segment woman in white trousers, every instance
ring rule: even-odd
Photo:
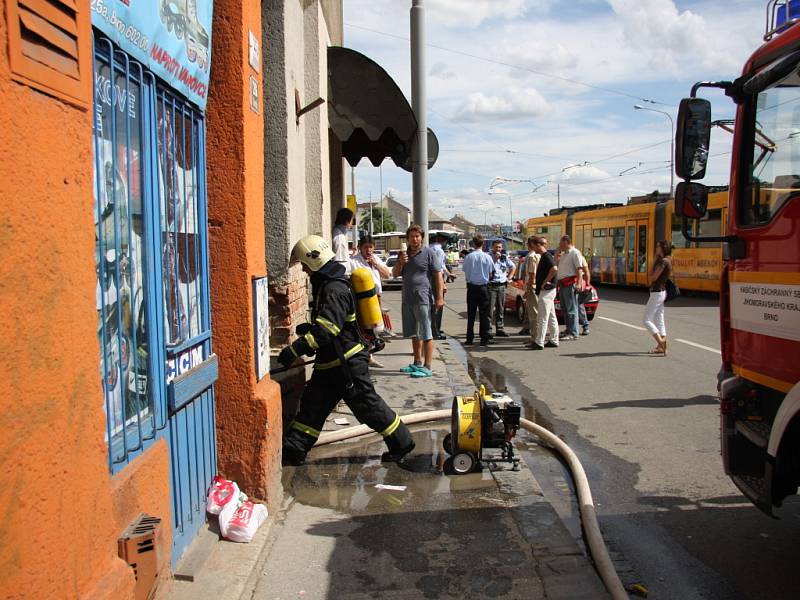
[[[664,305],[666,297],[666,282],[672,274],[671,256],[672,243],[663,239],[656,244],[655,253],[655,260],[648,279],[650,287],[650,294],[645,310],[643,322],[645,326],[657,342],[656,347],[649,351],[650,355],[667,355],[667,341],[664,314]]]

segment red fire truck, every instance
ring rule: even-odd
[[[733,81],[697,83],[680,105],[676,138],[676,173],[683,180],[676,191],[676,213],[683,218],[683,232],[687,239],[723,242],[723,264],[720,283],[720,308],[722,366],[718,377],[721,421],[721,444],[724,467],[737,486],[757,506],[768,515],[800,486],[800,264],[800,0],[770,0],[767,5],[767,25],[763,44],[746,62],[741,76]],[[694,181],[705,176],[711,128],[717,125],[734,132],[726,236],[694,238],[689,232],[688,221],[705,215],[708,195],[706,187]],[[720,88],[737,105],[735,122],[711,121],[711,103],[697,94],[705,88]]]

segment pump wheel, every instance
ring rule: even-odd
[[[452,438],[452,434],[448,433],[443,439],[442,443],[444,451],[448,454],[453,455]]]
[[[467,474],[473,470],[476,462],[474,456],[470,453],[457,453],[453,458],[452,462],[454,471],[458,474]]]

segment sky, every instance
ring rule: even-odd
[[[458,213],[477,223],[505,223],[542,215],[556,207],[628,201],[628,197],[670,189],[671,118],[675,121],[680,98],[688,96],[693,83],[702,80],[733,80],[751,53],[762,43],[766,0],[425,0],[427,121],[439,140],[438,162],[428,171],[429,207],[446,218]],[[344,0],[344,45],[368,56],[386,70],[411,102],[410,45],[410,0]],[[355,169],[356,194],[360,203],[390,192],[398,201],[412,207],[412,175],[385,159],[380,170],[364,158]],[[713,129],[706,185],[726,185],[729,174],[730,134]],[[712,119],[733,118],[734,104],[714,90],[703,94],[712,101]],[[633,109],[637,104],[651,110]]]

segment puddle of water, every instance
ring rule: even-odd
[[[587,552],[583,539],[579,512],[572,477],[562,457],[557,453],[532,441],[526,441],[524,436],[516,438],[515,445],[528,466],[535,475],[547,497],[567,529],[585,553]],[[536,423],[551,432],[556,433],[551,421],[545,417],[536,409],[535,405],[546,406],[530,389],[518,382],[517,378],[501,365],[490,359],[470,356],[457,340],[451,340],[451,347],[456,355],[460,358],[475,385],[483,384],[489,392],[504,393],[521,404],[524,418]]]
[[[435,505],[458,506],[466,502],[477,492],[493,496],[497,494],[496,484],[489,470],[463,475],[448,475],[443,471],[447,456],[442,449],[442,439],[450,431],[442,426],[421,426],[411,427],[416,449],[403,465],[381,463],[380,455],[385,449],[383,441],[373,436],[359,440],[322,447],[311,452],[305,467],[284,469],[284,487],[291,492],[297,502],[308,505],[331,508],[351,514],[399,511],[406,512],[429,507],[433,496]],[[405,486],[405,490],[383,490],[376,488],[377,484]]]

